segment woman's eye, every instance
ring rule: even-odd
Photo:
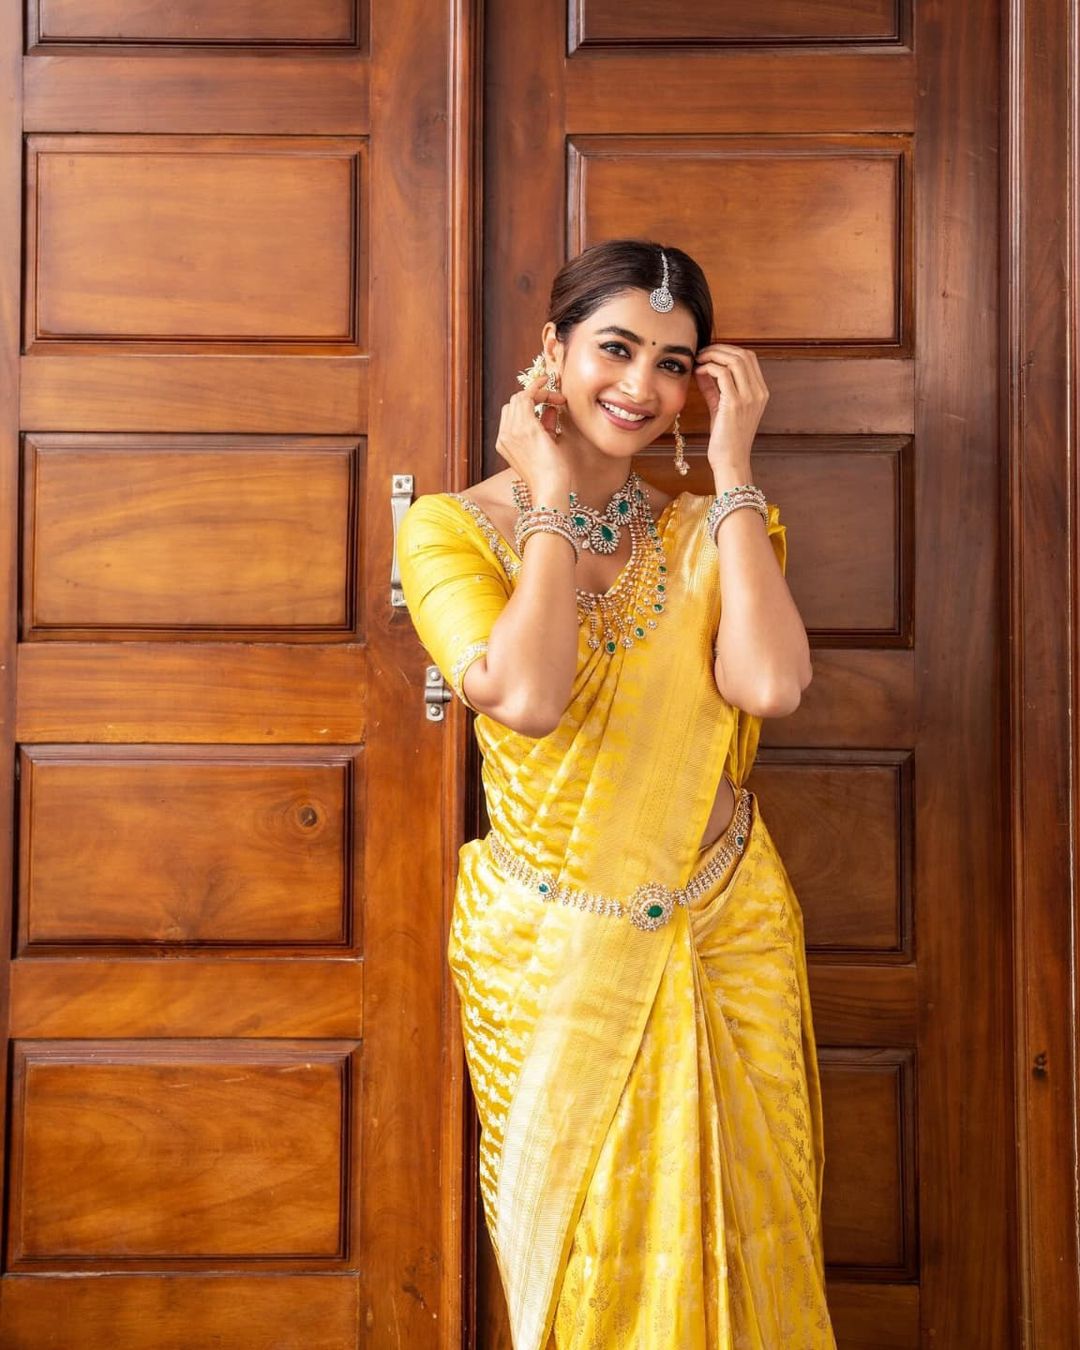
[[[664,367],[669,369],[673,374],[682,375],[687,373],[687,368],[681,363],[675,359],[671,358],[662,363]],[[602,344],[602,350],[608,352],[614,349],[618,352],[624,354],[628,354],[628,350],[624,344],[615,341]]]

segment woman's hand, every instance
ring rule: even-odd
[[[553,433],[557,405],[566,405],[564,394],[546,388],[546,376],[540,375],[527,387],[514,395],[502,406],[496,444],[498,452],[527,484],[533,501],[539,504],[555,504],[551,499],[556,492],[568,496],[571,481],[570,466],[565,452]],[[548,405],[538,418],[535,409],[540,402]]]
[[[708,460],[714,470],[734,465],[744,470],[748,482],[751,447],[769,395],[755,352],[729,344],[711,343],[697,352],[694,374],[708,406],[710,417]]]

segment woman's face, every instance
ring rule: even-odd
[[[556,339],[554,323],[545,324],[543,335],[548,364],[559,372],[561,391],[568,401],[562,415],[565,428],[568,415],[574,430],[602,451],[619,456],[633,455],[669,429],[685,402],[691,381],[697,341],[696,326],[689,309],[679,303],[668,313],[659,313],[651,307],[646,290],[632,289],[610,299],[575,327],[565,345]],[[612,410],[612,405],[622,408],[626,417]]]

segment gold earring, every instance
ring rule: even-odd
[[[676,449],[675,462],[675,469],[681,475],[687,475],[689,468],[684,456],[685,442],[679,427],[679,415],[677,414],[674,422],[673,431]]]
[[[558,392],[560,389],[560,378],[556,371],[549,371],[546,385],[547,389]],[[562,431],[561,420],[561,407],[556,405],[555,413],[554,436],[560,436]]]

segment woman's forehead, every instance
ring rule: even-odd
[[[583,326],[593,332],[612,325],[625,329],[647,345],[681,344],[696,349],[697,330],[693,316],[685,306],[677,302],[674,308],[666,314],[654,310],[650,304],[647,291],[634,289],[612,297],[591,313]]]

